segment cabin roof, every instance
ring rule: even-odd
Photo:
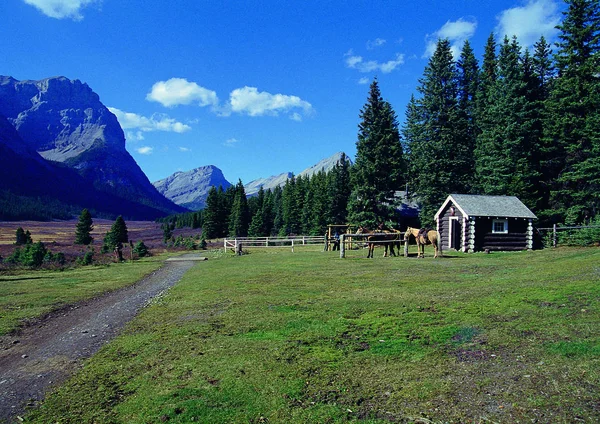
[[[436,220],[446,207],[451,200],[457,206],[466,217],[475,216],[491,216],[507,218],[526,218],[537,219],[536,215],[530,210],[515,196],[470,195],[462,194],[450,194],[435,216]]]

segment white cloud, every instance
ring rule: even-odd
[[[77,21],[84,19],[82,14],[81,16],[80,10],[94,3],[99,3],[101,0],[22,0],[27,4],[31,5],[35,7],[47,16],[58,19],[70,18]]]
[[[129,141],[141,141],[145,139],[141,130],[136,132],[132,131],[126,131],[125,134],[126,140]]]
[[[172,107],[178,105],[186,105],[197,102],[198,106],[216,106],[219,102],[216,92],[200,86],[194,82],[190,82],[183,78],[172,78],[166,81],[158,81],[152,86],[151,91],[147,94],[146,99],[150,101],[156,101],[167,107]]]
[[[137,149],[136,150],[139,154],[146,155],[150,155],[152,154],[154,149],[153,148],[148,146],[144,146]]]
[[[522,46],[529,47],[539,40],[540,36],[544,36],[547,40],[551,40],[558,31],[555,27],[560,23],[561,17],[558,4],[553,0],[530,0],[522,7],[517,7],[505,10],[497,16],[498,24],[495,31],[501,39],[506,35],[510,38],[517,36],[519,42]]]
[[[290,114],[290,119],[295,120],[293,121],[301,122],[302,120],[302,115],[296,112],[295,111],[291,116]]]
[[[282,112],[287,112],[296,109],[301,109],[304,115],[308,115],[312,113],[313,109],[311,104],[297,96],[280,94],[273,94],[266,92],[259,92],[257,88],[245,86],[234,90],[230,93],[229,106],[230,111],[253,116],[261,116],[266,115],[277,116]]]
[[[477,27],[477,21],[473,18],[461,18],[456,21],[448,21],[438,30],[432,34],[428,34],[426,37],[426,50],[423,57],[431,57],[435,51],[439,39],[448,39],[451,44],[451,49],[454,57],[457,59],[465,41],[474,35]]]
[[[359,79],[358,84],[363,85],[369,84],[370,79],[367,77],[363,77]]]
[[[191,150],[192,149],[185,147],[181,146],[178,148],[180,152],[190,152]]]
[[[223,143],[224,146],[229,147],[234,147],[240,141],[234,138],[231,138],[227,140]]]
[[[351,49],[345,54],[346,60],[345,60],[347,68],[355,69],[362,73],[366,73],[379,70],[384,73],[389,73],[404,63],[404,54],[396,54],[396,58],[382,63],[373,60],[365,61],[362,56],[355,55]]]
[[[192,130],[190,126],[177,121],[173,118],[171,118],[164,114],[153,114],[150,118],[133,113],[125,112],[113,107],[107,108],[116,116],[121,126],[125,130],[131,130],[136,129],[137,133],[130,131],[126,133],[131,135],[133,140],[143,140],[143,132],[160,131],[182,133]]]
[[[368,50],[372,50],[385,44],[386,42],[386,40],[385,39],[377,38],[376,39],[371,41],[371,40],[368,41],[366,46]]]

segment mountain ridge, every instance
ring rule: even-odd
[[[74,206],[92,207],[101,212],[122,214],[141,219],[152,219],[167,214],[183,212],[187,209],[173,203],[158,192],[129,153],[125,150],[125,136],[117,118],[102,103],[99,96],[85,83],[63,77],[51,77],[36,81],[32,80],[19,81],[9,76],[0,76],[0,114],[2,118],[2,136],[0,142],[13,161],[3,160],[3,175],[5,179],[1,185],[4,190],[26,196],[34,196],[40,193],[49,193]],[[28,173],[39,175],[38,179],[27,179],[27,184],[13,176]],[[65,194],[54,185],[65,185]],[[123,210],[117,212],[120,204]]]
[[[159,192],[178,205],[194,210],[199,210],[205,206],[206,198],[211,187],[216,187],[220,185],[225,189],[233,184],[224,178],[221,170],[212,164],[185,172],[179,171],[164,179],[159,180],[153,183]],[[294,174],[290,172],[284,172],[277,175],[256,179],[244,185],[245,194],[250,197],[257,194],[261,187],[265,190],[273,189],[278,186],[283,186]],[[309,177],[321,171],[329,171],[344,157],[349,158],[342,152],[338,152],[333,155],[324,159],[300,172],[297,176]],[[215,183],[208,182],[211,176],[196,177],[204,170],[218,173],[222,179],[218,178]]]

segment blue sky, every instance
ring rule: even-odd
[[[217,165],[229,181],[249,181],[289,171],[296,173],[341,150],[354,158],[359,113],[366,100],[370,81],[377,76],[384,99],[390,101],[402,123],[406,107],[438,38],[448,37],[457,51],[468,38],[481,62],[485,41],[493,31],[500,40],[506,34],[517,34],[522,45],[531,46],[542,35],[554,42],[564,3],[560,0],[531,0],[491,1],[481,0],[327,1],[79,0],[1,0],[0,5],[0,73],[21,80],[63,75],[87,83],[117,116],[127,136],[126,147],[151,181],[204,165]]]

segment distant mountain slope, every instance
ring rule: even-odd
[[[254,180],[245,185],[245,191],[248,197],[257,193],[262,186],[264,190],[273,189],[278,186],[283,186],[288,179],[293,175],[289,172],[265,178]],[[344,154],[343,152],[338,152],[333,155],[320,161],[316,164],[304,170],[298,174],[298,176],[309,177],[321,171],[327,172],[333,169],[335,165],[339,162]]]
[[[126,215],[133,218],[150,219],[166,214],[186,211],[159,194],[125,148],[124,134],[115,116],[101,103],[98,95],[82,82],[61,77],[48,78],[40,81],[19,81],[11,77],[0,76],[0,114],[4,116],[1,143],[5,147],[18,156],[19,167],[10,164],[9,173],[18,180],[7,178],[2,185],[7,191],[32,193],[41,192],[54,197],[59,195],[70,203],[85,207],[91,207],[90,202],[99,210]],[[17,176],[38,172],[45,176],[30,180],[26,186]],[[57,189],[64,192],[68,186],[73,192],[66,194],[56,193]],[[7,121],[14,130],[7,127]],[[104,204],[99,199],[109,202]]]
[[[186,172],[178,172],[164,179],[152,183],[160,193],[177,204],[186,208],[193,210],[204,209],[210,187],[221,187],[225,190],[232,184],[226,180],[221,170],[213,165],[200,167]]]
[[[204,208],[208,192],[212,186],[216,187],[220,185],[225,189],[233,184],[225,179],[220,169],[214,166],[205,166],[186,172],[178,172],[166,178],[153,183],[160,193],[176,203],[189,209],[196,210]],[[285,185],[286,181],[293,176],[293,172],[285,172],[278,175],[254,180],[244,186],[247,197],[254,195],[262,188],[266,190]],[[339,152],[302,171],[297,175],[310,176],[321,171],[329,172],[341,160],[343,153]]]

